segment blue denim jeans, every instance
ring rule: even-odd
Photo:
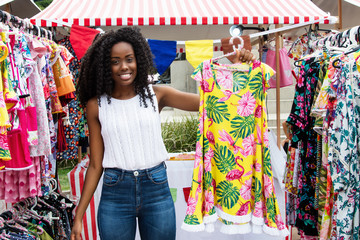
[[[102,240],[134,240],[136,232],[136,217],[138,221],[140,234],[142,240],[174,240],[176,233],[176,222],[174,205],[168,184],[165,162],[161,164],[149,169],[133,171],[118,169],[105,169],[104,173],[102,193],[98,211],[98,224],[100,236]]]

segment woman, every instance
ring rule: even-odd
[[[198,111],[199,105],[199,96],[195,94],[182,92],[167,86],[153,86],[149,84],[148,75],[153,69],[153,64],[151,52],[146,40],[137,28],[124,27],[118,30],[109,32],[96,39],[83,58],[78,87],[79,100],[86,108],[87,119],[90,136],[90,162],[87,172],[81,197],[76,212],[71,236],[71,240],[79,240],[82,227],[82,218],[104,170],[104,177],[101,200],[98,211],[98,226],[101,239],[109,239],[134,240],[136,231],[136,218],[138,220],[141,239],[164,240],[175,239],[176,230],[174,205],[167,182],[166,167],[164,162],[167,158],[167,153],[161,135],[160,111],[166,106],[189,111]],[[237,52],[237,59],[247,61],[255,60],[251,52],[244,50]]]

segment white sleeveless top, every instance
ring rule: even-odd
[[[111,103],[108,105],[106,95],[101,96],[101,106],[99,106],[99,119],[101,126],[101,132],[104,144],[104,155],[102,164],[103,168],[119,168],[127,170],[133,170],[150,168],[159,164],[169,158],[161,134],[161,124],[160,115],[158,111],[158,106],[157,99],[151,85],[150,89],[153,95],[153,99],[156,110],[155,112],[150,99],[146,99],[148,107],[140,106],[140,96],[138,95],[130,99],[122,100],[111,98]]]

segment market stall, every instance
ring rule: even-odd
[[[171,40],[176,40],[179,44],[183,44],[180,40],[211,39],[215,39],[214,46],[220,42],[218,39],[228,35],[228,26],[235,24],[243,24],[252,26],[274,24],[301,24],[314,23],[315,19],[322,23],[333,23],[334,20],[310,1],[280,1],[276,2],[258,1],[253,1],[242,4],[237,1],[215,1],[210,5],[205,1],[130,1],[121,1],[107,2],[107,4],[99,7],[95,1],[55,1],[44,11],[38,14],[31,19],[32,23],[37,25],[50,27],[65,26],[71,27],[72,24],[91,27],[100,26],[104,28],[131,25],[139,26],[146,37],[154,39]],[[278,117],[278,135],[280,135],[280,120]],[[280,93],[277,91],[277,101],[280,102]],[[277,112],[280,113],[280,106],[278,103]],[[143,9],[137,6],[145,6]],[[196,35],[192,33],[196,31]]]
[[[212,6],[208,5],[206,1],[197,1],[196,3],[187,1],[114,1],[112,5],[109,0],[106,5],[98,7],[96,1],[54,1],[46,10],[32,18],[31,22],[36,25],[47,27],[60,27],[64,26],[71,27],[72,24],[91,27],[102,26],[106,31],[106,27],[114,27],[131,25],[139,26],[146,37],[154,39],[165,40],[175,40],[182,45],[182,41],[204,39],[215,39],[214,44],[219,43],[219,38],[228,36],[228,30],[230,25],[244,24],[253,26],[274,24],[278,25],[287,24],[301,24],[305,25],[318,22],[327,24],[334,23],[334,19],[324,12],[319,9],[310,1],[280,1],[276,2],[258,1],[251,1],[252,5],[246,4],[241,4],[237,1],[214,1]],[[285,29],[274,30],[270,33],[276,33],[277,50],[279,46],[280,33]],[[280,120],[278,117],[278,137],[280,134]],[[277,101],[280,102],[280,95],[278,90],[277,93]],[[277,112],[280,113],[280,105],[277,105]],[[147,7],[141,8],[137,7],[143,5]],[[268,34],[271,32],[265,32],[264,34]],[[277,83],[277,89],[280,87]],[[192,34],[196,31],[196,35]]]

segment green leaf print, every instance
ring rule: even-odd
[[[218,98],[214,96],[210,96],[206,101],[206,106],[207,114],[208,118],[212,119],[215,123],[220,123],[224,121],[224,119],[229,120],[230,113],[228,113],[228,109],[227,105],[223,102],[218,102],[219,98]]]
[[[241,138],[243,139],[250,135],[252,133],[253,133],[255,125],[255,119],[253,115],[250,115],[245,117],[239,116],[234,117],[231,121],[231,127],[233,130],[229,133],[232,134],[235,139],[235,144],[237,141],[237,139]]]
[[[211,186],[211,185],[213,178],[211,172],[206,172],[204,178],[205,179],[204,182],[204,186],[205,190],[209,189]]]
[[[11,158],[10,151],[6,151],[6,150],[0,148],[0,155],[3,159],[6,158],[4,159],[8,158]]]
[[[266,199],[266,208],[268,220],[269,218],[271,221],[275,223],[275,216],[276,218],[275,211],[275,205],[274,198],[272,197],[273,195],[270,196],[270,197]]]
[[[209,214],[210,216],[216,214],[216,211],[214,207],[209,211]]]
[[[259,179],[254,177],[253,179],[254,179],[252,188],[255,189],[255,197],[254,201],[257,202],[261,201],[262,191],[262,187],[261,183]]]
[[[185,223],[191,225],[195,225],[200,224],[199,220],[198,219],[195,215],[186,215],[185,219],[184,220]]]
[[[252,92],[255,99],[260,99],[261,101],[264,99],[263,88],[263,79],[260,71],[258,74],[257,74],[250,80],[249,85],[251,92]]]
[[[236,92],[240,90],[245,88],[247,85],[249,81],[248,74],[243,72],[238,71],[233,73],[233,92]]]
[[[271,161],[269,148],[265,147],[262,149],[264,149],[263,156],[263,166],[264,172],[267,176],[271,177],[272,176],[272,172]]]
[[[214,156],[215,162],[217,167],[221,173],[226,174],[230,171],[234,169],[236,165],[236,162],[233,153],[228,148],[224,146],[219,146],[217,143],[215,146]]]
[[[223,181],[219,183],[216,188],[217,189],[216,191],[218,199],[218,203],[222,206],[227,208],[230,209],[234,206],[235,206],[239,199],[240,195],[239,188],[235,186],[230,182],[226,181]]]
[[[201,137],[202,139],[202,134],[200,133],[200,129],[198,126],[197,130],[197,134],[196,141],[199,142],[200,142]]]

